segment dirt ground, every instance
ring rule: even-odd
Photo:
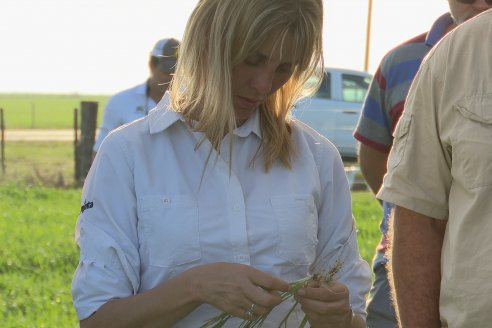
[[[4,134],[4,140],[7,141],[74,141],[74,130],[70,129],[5,129]]]

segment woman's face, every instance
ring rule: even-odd
[[[244,123],[267,98],[281,87],[288,81],[292,74],[294,66],[291,56],[293,47],[292,41],[288,36],[282,46],[274,43],[276,35],[267,39],[257,51],[249,55],[244,61],[233,68],[232,73],[232,94],[235,113],[238,127]]]

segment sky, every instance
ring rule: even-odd
[[[0,93],[49,93],[84,94],[111,94],[143,82],[147,77],[149,52],[157,40],[167,37],[181,38],[188,18],[198,0],[0,0]],[[379,62],[386,52],[403,41],[428,30],[436,18],[448,10],[448,2],[444,0],[372,0],[372,11],[369,60],[368,72],[374,73]],[[324,54],[326,66],[364,70],[368,0],[324,0]]]

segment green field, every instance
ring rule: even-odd
[[[31,327],[77,327],[77,322],[72,305],[70,289],[71,277],[77,262],[78,254],[73,238],[74,226],[79,206],[80,190],[21,186],[14,184],[1,184],[0,189],[0,267],[0,318],[1,326],[6,328]]]
[[[382,208],[377,201],[371,192],[360,191],[358,192],[352,192],[353,214],[355,218],[358,232],[358,242],[361,255],[368,263],[371,263],[375,248],[381,236],[379,229],[379,224],[382,217]]]
[[[74,120],[74,109],[78,108],[80,117],[80,103],[83,101],[93,101],[98,102],[98,125],[102,120],[103,110],[109,96],[101,95],[80,95],[76,94],[70,95],[42,94],[0,94],[0,108],[4,108],[4,119],[6,128],[16,129],[20,128],[25,129],[31,128],[40,129],[53,129],[72,128]]]

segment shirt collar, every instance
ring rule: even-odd
[[[251,117],[242,125],[234,130],[233,133],[238,136],[241,137],[245,137],[250,136],[248,135],[252,133],[256,134],[261,140],[260,122],[260,118],[259,109],[257,109]]]
[[[426,45],[432,47],[446,34],[448,27],[454,23],[450,13],[446,13],[439,17],[434,23],[428,33],[426,39]]]
[[[148,116],[149,122],[150,134],[154,134],[163,131],[179,120],[184,121],[182,115],[174,111],[170,106],[168,97],[163,97],[153,110],[150,111]],[[261,138],[259,109],[257,109],[251,117],[242,125],[233,131],[234,134],[240,137],[247,137],[250,133],[254,133],[260,138]]]
[[[163,131],[173,124],[179,120],[183,120],[182,116],[171,109],[170,104],[170,100],[166,93],[164,97],[158,103],[155,108],[150,111],[148,116],[149,122],[150,134],[154,134]]]

